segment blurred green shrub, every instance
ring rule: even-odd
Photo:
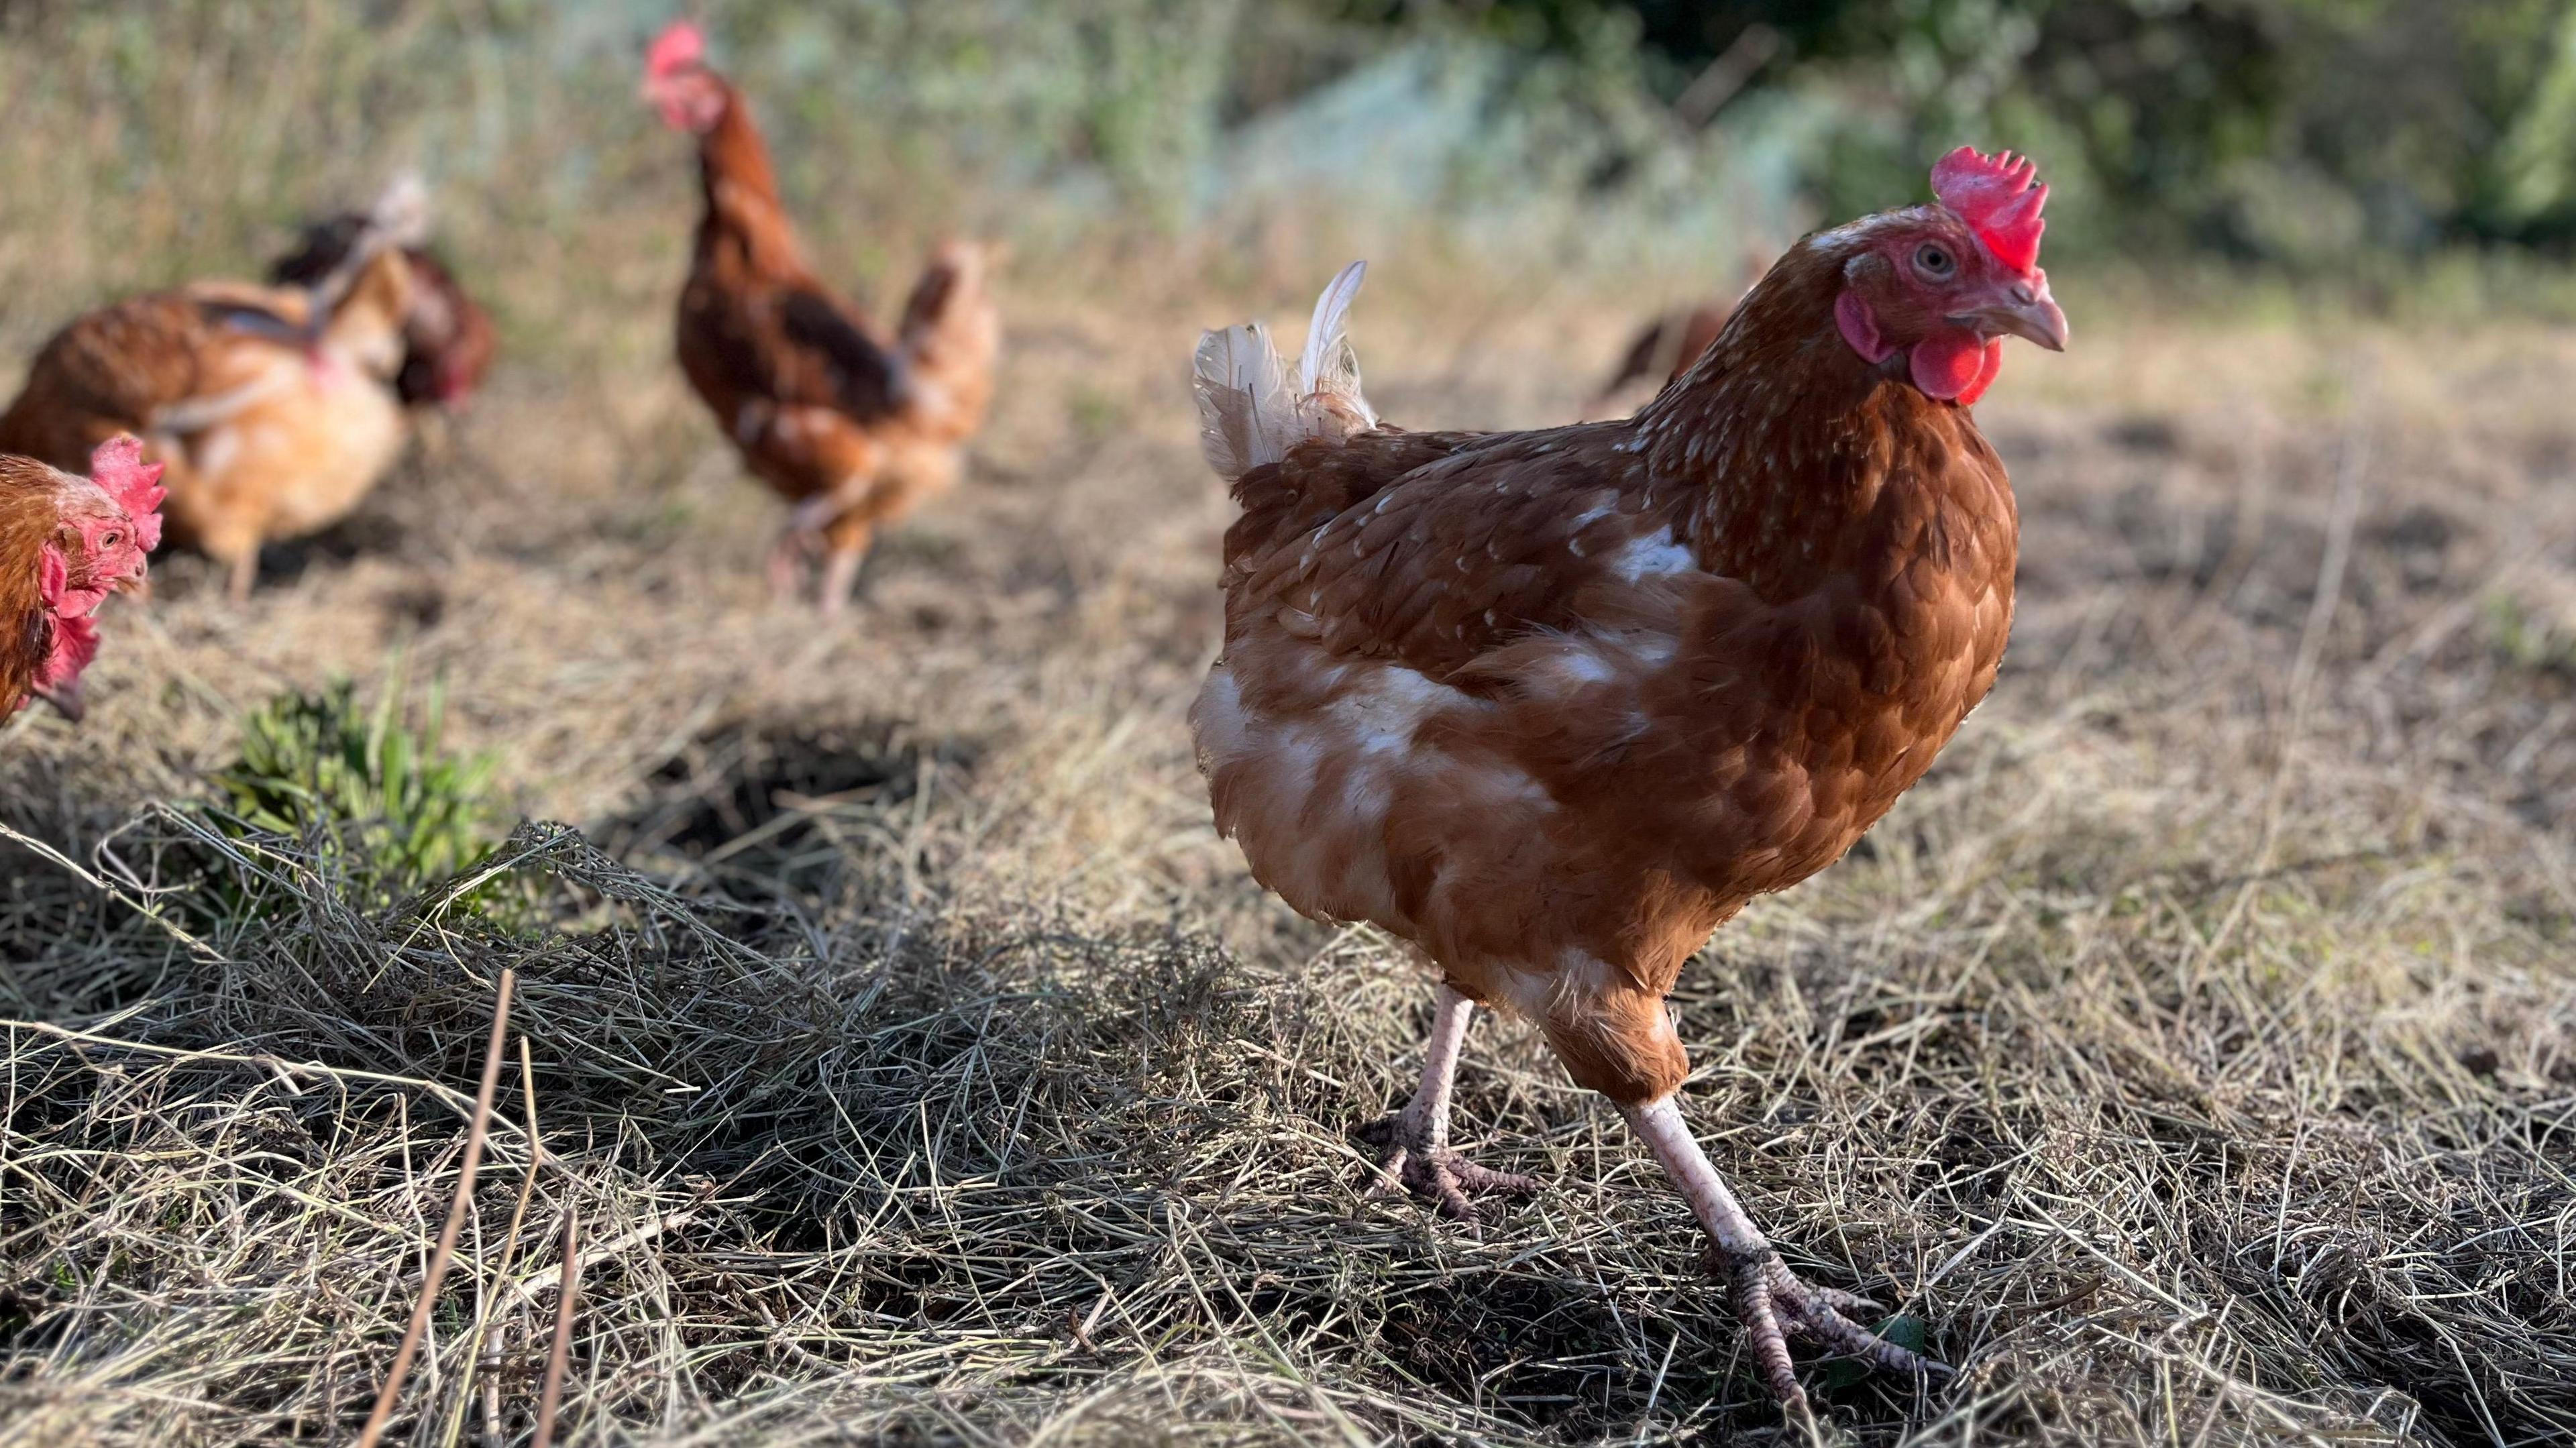
[[[319,857],[348,880],[351,897],[378,906],[465,870],[493,844],[492,761],[485,757],[453,758],[442,749],[443,689],[433,685],[419,725],[410,722],[398,671],[370,710],[359,705],[349,681],[335,682],[318,694],[288,693],[251,712],[243,720],[240,758],[211,777],[228,802],[227,832],[243,838],[254,831],[289,836],[319,845]]]
[[[2296,265],[2337,264],[2367,249],[2417,251],[2448,241],[2562,243],[2576,236],[2576,8],[2566,0],[1488,0],[1433,6],[1414,0],[1344,0],[1344,14],[1389,28],[1419,27],[1430,14],[1537,54],[1577,56],[1596,49],[1604,24],[1623,23],[1634,37],[1633,84],[1680,102],[1714,78],[1734,105],[1716,110],[1719,139],[1760,114],[1762,98],[1806,91],[1832,95],[1835,114],[1800,160],[1804,183],[1826,217],[1868,211],[1919,178],[1930,158],[1964,140],[2036,151],[2061,186],[2054,242],[2136,256],[2194,247]]]
[[[1281,235],[1312,248],[1420,234],[1541,264],[1628,270],[1643,261],[1732,278],[1739,245],[1780,245],[1810,225],[1921,196],[1928,160],[1961,140],[2034,151],[2055,184],[2053,258],[2193,252],[2339,275],[2358,256],[2408,256],[2459,243],[2557,245],[2576,238],[2576,0],[1086,0],[709,0],[692,6],[770,133],[798,221],[824,270],[864,289],[898,287],[931,235],[969,229],[1018,240],[1023,261],[1134,255],[1141,235],[1215,264],[1253,249],[1193,243]],[[0,135],[0,193],[18,208],[0,238],[1,346],[31,346],[72,301],[187,276],[251,271],[301,217],[370,196],[394,166],[421,167],[437,189],[440,237],[497,307],[511,351],[587,349],[595,361],[655,357],[692,205],[688,153],[634,98],[642,42],[675,11],[669,0],[311,0],[285,7],[216,0],[0,0],[0,83],[15,124]]]

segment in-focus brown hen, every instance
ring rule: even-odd
[[[980,245],[953,241],[939,248],[911,293],[898,330],[890,339],[814,275],[785,215],[766,148],[740,92],[705,63],[703,38],[694,25],[677,21],[654,41],[648,53],[643,93],[670,125],[698,137],[704,205],[677,319],[678,357],[683,371],[756,475],[796,506],[769,560],[773,589],[783,598],[796,590],[804,556],[818,545],[825,556],[819,603],[827,615],[844,607],[875,534],[954,482],[961,471],[963,442],[980,426],[989,401],[1000,330]]]
[[[98,443],[124,432],[140,436],[148,457],[166,465],[167,517],[173,536],[228,565],[232,597],[248,597],[264,541],[310,535],[348,516],[389,468],[406,437],[404,413],[391,385],[403,359],[413,280],[400,248],[421,226],[425,205],[415,183],[399,183],[378,206],[378,225],[340,266],[311,288],[210,281],[130,298],[77,318],[43,345],[18,396],[0,420],[0,448],[65,468],[78,467]]]
[[[82,673],[97,654],[99,639],[94,614],[112,592],[139,587],[147,575],[149,553],[159,540],[160,467],[141,463],[139,441],[121,436],[98,447],[85,477],[59,471],[32,458],[0,454],[0,721],[35,697],[42,697],[75,722],[83,715]]]
[[[1574,1080],[1613,1101],[1687,1198],[1706,1231],[1769,1388],[1800,1406],[1788,1335],[1902,1371],[1931,1366],[1851,1322],[1856,1299],[1800,1281],[1751,1222],[1687,1129],[1675,1095],[1689,1067],[1665,999],[1686,960],[1754,896],[1792,886],[1839,858],[1920,775],[1995,679],[2011,620],[2018,517],[2004,469],[1966,408],[1994,377],[2006,333],[2061,350],[2067,327],[2036,264],[2044,192],[2027,164],[1960,150],[1934,170],[1936,204],[1883,213],[1807,238],[1746,296],[1711,352],[1634,418],[1525,433],[1412,433],[1378,424],[1341,328],[1360,273],[1354,265],[1324,293],[1294,382],[1258,327],[1210,332],[1198,352],[1197,382],[1207,454],[1244,509],[1225,541],[1226,646],[1191,714],[1216,818],[1265,885],[1314,918],[1369,922],[1419,948],[1442,982],[1421,1090],[1378,1128],[1390,1176],[1464,1219],[1476,1194],[1531,1185],[1466,1164],[1448,1144],[1449,1089],[1474,1002],[1536,1021]]]

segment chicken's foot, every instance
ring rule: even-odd
[[[1361,1129],[1361,1139],[1386,1148],[1372,1196],[1403,1190],[1440,1208],[1447,1217],[1472,1226],[1478,1220],[1473,1199],[1479,1195],[1526,1196],[1540,1191],[1541,1183],[1533,1177],[1493,1171],[1469,1160],[1449,1145],[1449,1109],[1457,1066],[1475,1003],[1443,983],[1440,988],[1421,1082],[1407,1106]]]
[[[819,587],[818,605],[822,615],[827,618],[837,617],[844,611],[858,591],[863,568],[872,551],[866,544],[866,535],[862,534],[861,545],[854,549],[836,547],[827,554]]]
[[[1787,1339],[1793,1336],[1888,1372],[1946,1376],[1952,1369],[1879,1337],[1854,1322],[1849,1314],[1877,1311],[1876,1305],[1852,1294],[1811,1286],[1791,1271],[1751,1221],[1688,1130],[1673,1097],[1620,1108],[1681,1191],[1712,1240],[1707,1259],[1712,1272],[1727,1284],[1737,1315],[1746,1328],[1763,1382],[1791,1412],[1806,1412],[1806,1399],[1795,1377]]]
[[[768,579],[774,606],[785,607],[796,601],[804,573],[804,562],[814,540],[791,526],[782,530],[769,551],[767,562]]]

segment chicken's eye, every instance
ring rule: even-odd
[[[1937,243],[1926,243],[1918,248],[1914,258],[1916,267],[1929,277],[1946,278],[1955,270],[1955,260],[1947,249]]]
[[[121,543],[121,535],[112,529],[101,536],[101,547],[109,549],[115,549]]]

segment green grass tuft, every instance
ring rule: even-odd
[[[230,803],[218,816],[237,837],[254,832],[311,840],[325,863],[345,873],[357,898],[379,905],[460,871],[486,854],[495,840],[494,762],[488,755],[452,756],[442,748],[445,685],[433,683],[420,724],[410,722],[399,675],[389,680],[370,709],[360,706],[352,681],[339,678],[317,693],[289,692],[252,712],[243,720],[241,756],[211,777]]]

